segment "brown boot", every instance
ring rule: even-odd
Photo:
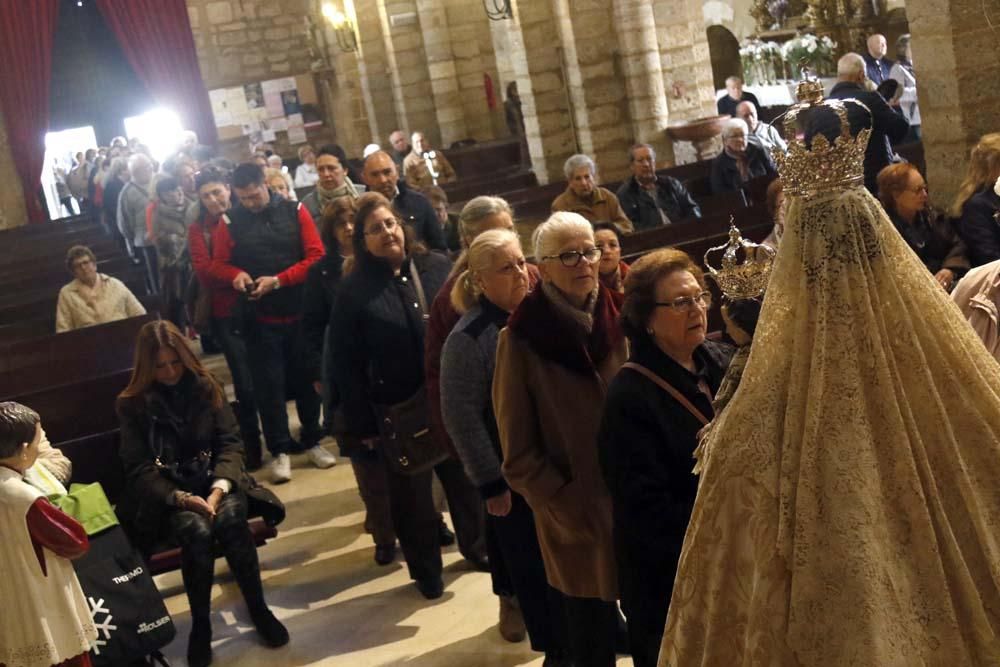
[[[501,635],[506,641],[514,643],[520,642],[524,640],[526,636],[526,630],[522,613],[517,600],[513,595],[509,596],[500,595],[499,619],[498,628]]]

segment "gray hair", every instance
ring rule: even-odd
[[[859,74],[866,74],[866,65],[862,56],[856,53],[847,53],[838,60],[837,67],[837,75],[839,79],[852,81],[857,79]]]
[[[282,165],[282,157],[276,154],[272,154],[271,156],[267,157],[267,162],[270,167],[279,169]]]
[[[573,173],[582,167],[586,166],[590,171],[592,175],[596,175],[596,166],[594,162],[589,156],[582,154],[575,154],[568,158],[564,165],[564,174],[567,179],[570,179]]]
[[[747,122],[740,118],[732,118],[725,122],[722,132],[722,139],[725,140],[729,138],[733,131],[738,129],[743,131],[746,136],[749,136],[749,128]]]
[[[725,82],[726,86],[736,83],[743,84],[743,80],[739,77],[734,75],[726,78]]]
[[[656,158],[656,153],[655,149],[652,145],[645,143],[636,143],[630,147],[628,152],[629,164],[633,163],[635,160],[634,155],[635,151],[639,149],[644,148],[648,149],[655,164]]]
[[[478,196],[467,202],[459,215],[459,226],[462,239],[465,245],[471,244],[472,240],[479,236],[482,232],[480,224],[484,219],[497,214],[506,213],[513,218],[513,212],[511,207],[505,199],[493,196]]]
[[[541,262],[543,257],[558,254],[560,247],[569,239],[582,236],[593,240],[594,234],[592,224],[581,215],[576,213],[563,211],[554,213],[544,222],[537,227],[532,236],[533,251],[536,262]]]
[[[151,159],[143,153],[136,152],[128,158],[128,168],[130,172],[132,171],[141,164],[152,168],[153,165]]]
[[[108,169],[104,174],[104,181],[102,185],[106,188],[110,183],[112,178],[124,171],[128,171],[128,160],[124,157],[117,157],[112,160]]]

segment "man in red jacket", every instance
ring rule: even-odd
[[[263,169],[258,165],[244,162],[232,174],[232,188],[239,201],[216,230],[210,272],[216,281],[229,281],[235,293],[247,295],[243,317],[249,362],[266,444],[273,457],[271,472],[274,483],[288,482],[291,477],[289,451],[294,445],[288,428],[286,405],[286,385],[292,389],[302,426],[301,439],[311,461],[319,468],[331,467],[336,459],[318,444],[323,434],[319,423],[320,397],[313,390],[307,373],[303,372],[301,355],[296,346],[302,310],[302,293],[309,266],[323,257],[324,249],[309,212],[300,203],[272,197],[266,185]]]

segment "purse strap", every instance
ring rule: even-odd
[[[422,313],[423,320],[426,324],[430,317],[425,294],[415,262],[411,256],[409,264],[409,272],[415,288]]]
[[[710,420],[705,417],[703,413],[675,388],[662,378],[647,368],[635,362],[626,362],[623,367],[637,372],[656,384],[669,394],[684,407],[704,425],[708,424]]]

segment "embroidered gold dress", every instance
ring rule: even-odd
[[[705,442],[699,492],[685,540],[659,658],[660,667],[735,666],[888,667],[1000,665],[1000,368],[950,300],[897,233],[876,200],[853,178],[851,183],[790,195],[785,231],[742,382]]]

